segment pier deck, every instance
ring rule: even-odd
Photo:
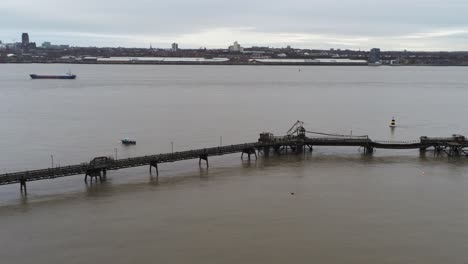
[[[307,147],[312,151],[313,146],[346,146],[364,148],[364,153],[369,154],[373,153],[374,149],[417,149],[424,151],[429,148],[433,148],[437,153],[445,153],[450,156],[463,155],[468,155],[464,149],[468,147],[468,141],[465,141],[465,136],[454,135],[451,137],[440,137],[434,138],[422,137],[418,140],[410,141],[374,141],[366,136],[331,136],[307,137],[305,129],[300,125],[292,132],[288,132],[288,136],[276,137],[269,133],[262,133],[258,142],[216,147],[153,155],[149,155],[131,158],[114,160],[108,157],[99,157],[95,158],[91,161],[75,165],[18,172],[5,174],[0,175],[0,185],[19,183],[25,188],[26,181],[32,181],[84,174],[86,181],[88,176],[92,178],[105,178],[108,170],[115,170],[134,167],[145,166],[150,166],[150,173],[153,167],[158,175],[158,164],[191,159],[199,159],[199,166],[203,160],[208,167],[208,157],[236,153],[246,154],[250,160],[251,154],[257,157],[257,153],[262,153],[266,157],[270,152],[279,153],[290,150],[296,153],[302,153]]]

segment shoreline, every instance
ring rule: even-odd
[[[355,67],[357,66],[380,67],[404,67],[413,66],[436,67],[467,67],[468,65],[456,65],[422,64],[415,64],[393,65],[381,65],[377,66],[360,63],[239,63],[209,62],[143,62],[79,62],[57,61],[43,61],[39,62],[0,62],[0,64],[71,64],[94,65],[187,65],[194,66],[198,65],[205,66],[351,66]]]

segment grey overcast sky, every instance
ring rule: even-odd
[[[179,43],[179,48],[225,48],[236,40],[243,46],[259,45],[281,47],[288,45],[299,48],[337,48],[366,49],[377,47],[387,50],[468,50],[468,0],[295,0],[283,1],[261,0],[232,0],[226,1],[204,0],[51,0],[0,0],[0,40],[7,42],[20,41],[22,32],[29,32],[31,40],[40,44],[44,41],[50,41],[56,44],[69,44],[75,46],[106,46],[149,47],[150,43],[155,47],[168,48],[173,41]]]

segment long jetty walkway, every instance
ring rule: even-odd
[[[252,154],[256,159],[258,153],[267,156],[271,153],[279,153],[292,152],[298,154],[302,153],[308,149],[312,151],[314,146],[349,146],[362,148],[365,154],[372,154],[375,149],[418,149],[423,152],[432,147],[436,153],[444,153],[450,156],[468,156],[468,151],[464,151],[468,146],[464,136],[458,135],[453,135],[449,137],[422,137],[418,140],[410,141],[373,141],[367,136],[335,135],[307,131],[299,120],[288,132],[286,136],[277,137],[270,133],[261,133],[257,142],[207,148],[186,151],[136,157],[116,160],[109,157],[97,157],[90,161],[76,165],[17,172],[0,175],[0,185],[20,183],[21,189],[26,191],[26,182],[45,179],[52,179],[61,177],[84,174],[86,182],[88,177],[96,179],[105,180],[107,171],[142,166],[148,166],[151,174],[153,167],[158,176],[158,164],[191,159],[199,159],[199,166],[204,162],[208,168],[208,157],[236,153],[241,153],[241,159],[245,154],[250,161]],[[306,136],[309,134],[316,134],[313,136]]]

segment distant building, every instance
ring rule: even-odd
[[[34,49],[36,48],[36,44],[34,42],[30,42],[29,36],[28,33],[22,33],[22,42],[17,44],[21,46],[19,47],[25,51],[26,51],[30,49]]]
[[[229,51],[232,52],[243,52],[244,48],[243,50],[243,47],[240,46],[236,40],[233,44],[234,45],[229,46]]]
[[[381,53],[380,49],[376,48],[374,48],[370,50],[369,57],[369,62],[372,63],[376,63],[381,61]]]
[[[41,46],[41,48],[46,49],[54,49],[61,50],[68,49],[69,47],[69,45],[54,45],[50,43],[52,42],[43,42]]]
[[[29,37],[28,33],[22,33],[22,42],[23,46],[27,46],[29,43]]]
[[[43,42],[41,46],[43,48],[50,48],[52,46],[51,43],[52,42]]]
[[[93,56],[84,56],[83,58],[82,56],[82,61],[85,62],[97,62],[98,60],[98,58]]]
[[[21,43],[8,43],[4,45],[6,46],[5,47],[10,50],[17,50],[21,49]]]
[[[179,50],[178,45],[177,43],[172,43],[171,47],[171,51],[175,52]]]

